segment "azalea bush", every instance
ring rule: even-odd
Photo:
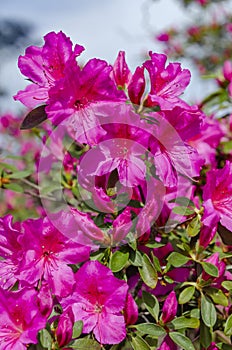
[[[46,34],[43,47],[29,46],[19,60],[19,69],[30,83],[13,97],[28,107],[28,112],[22,117],[2,115],[0,126],[3,139],[9,138],[10,146],[1,152],[0,172],[1,200],[0,237],[0,350],[86,349],[125,350],[232,349],[230,337],[232,333],[231,298],[232,288],[231,260],[232,232],[232,121],[230,112],[232,71],[232,61],[226,61],[216,81],[219,89],[196,105],[191,105],[181,97],[190,82],[190,70],[182,68],[180,63],[167,62],[167,55],[150,52],[149,58],[132,72],[126,62],[125,52],[120,51],[113,66],[97,57],[92,59],[80,66],[79,58],[85,47],[73,44],[63,32]]]

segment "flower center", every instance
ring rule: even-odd
[[[95,305],[94,310],[96,313],[101,313],[103,308],[104,307],[97,302]]]

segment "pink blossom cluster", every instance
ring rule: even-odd
[[[181,96],[190,82],[190,72],[178,63],[167,63],[167,55],[150,52],[148,58],[132,72],[127,64],[124,51],[120,51],[113,65],[95,57],[82,66],[78,58],[85,49],[80,45],[74,45],[63,32],[46,34],[43,47],[30,46],[19,60],[19,69],[31,83],[14,97],[31,110],[23,122],[23,129],[34,126],[41,139],[41,154],[33,158],[36,167],[32,173],[15,172],[14,168],[3,165],[0,179],[11,183],[22,182],[22,186],[31,186],[41,205],[36,218],[26,217],[19,221],[9,214],[0,217],[0,350],[22,350],[39,343],[44,349],[43,334],[50,339],[50,348],[58,349],[81,348],[81,342],[110,349],[110,345],[129,342],[134,350],[141,348],[149,349],[149,336],[153,336],[157,350],[175,350],[183,345],[192,349],[188,339],[179,329],[194,329],[194,338],[199,339],[200,321],[209,333],[213,331],[215,313],[222,311],[218,322],[230,313],[229,293],[232,276],[228,269],[230,256],[228,244],[220,256],[218,249],[222,242],[216,232],[232,232],[232,164],[230,152],[226,155],[219,150],[228,136],[228,125],[219,123],[212,114],[206,115],[198,105],[191,105],[183,100]],[[217,349],[212,337],[206,342],[200,335],[202,348]],[[1,118],[1,124],[6,128],[11,127],[7,119]],[[195,311],[200,303],[203,307],[200,315]],[[204,306],[213,313],[208,317],[204,312]],[[227,64],[225,78],[230,80]],[[55,187],[54,192],[48,185],[50,181]],[[145,329],[144,320],[151,328]],[[60,182],[57,189],[56,177]],[[61,163],[62,170],[56,166]],[[78,324],[81,330],[76,332]]]

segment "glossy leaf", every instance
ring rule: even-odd
[[[129,257],[129,253],[124,253],[120,251],[116,251],[111,257],[109,266],[112,271],[114,272],[118,272],[124,268],[127,262]]]
[[[180,293],[178,301],[179,301],[179,304],[184,304],[188,302],[193,296],[195,291],[195,287],[194,286],[190,286],[186,288]]]
[[[215,325],[217,318],[216,310],[214,305],[207,297],[203,296],[202,295],[201,302],[201,313],[202,319],[206,326],[211,327],[212,327]]]
[[[159,311],[159,303],[156,297],[153,295],[145,291],[144,290],[142,294],[144,305],[145,303],[146,308],[149,312],[154,318],[158,323]]]
[[[135,326],[136,329],[143,335],[149,335],[155,337],[159,338],[158,337],[163,335],[167,332],[160,326],[152,323],[143,323],[145,324],[140,324]]]
[[[177,332],[170,332],[169,335],[173,342],[180,346],[182,349],[187,350],[195,350],[195,349],[191,341],[191,340],[181,333]]]
[[[189,261],[190,258],[183,255],[177,252],[172,252],[168,257],[168,259],[167,259],[170,264],[175,267],[179,267],[185,264]]]
[[[193,317],[189,318],[182,316],[176,318],[171,322],[174,326],[174,328],[175,330],[187,328],[199,328],[200,324],[200,323],[199,319]]]
[[[147,286],[151,288],[155,288],[157,284],[158,280],[158,274],[156,269],[149,258],[146,254],[144,254],[142,260],[142,267],[139,267],[139,272],[142,279]]]

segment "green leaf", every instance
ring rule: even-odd
[[[16,183],[11,183],[7,184],[4,184],[4,188],[7,189],[11,190],[15,192],[24,193],[24,191],[23,187]]]
[[[161,326],[151,323],[143,323],[145,324],[141,324],[134,326],[142,335],[149,335],[158,338],[159,336],[163,336],[166,332]]]
[[[154,318],[156,321],[157,322],[158,322],[159,314],[159,303],[156,297],[153,295],[145,291],[143,291],[142,294],[143,301],[145,305],[146,308],[149,312]]]
[[[187,207],[183,206],[179,206],[175,207],[171,210],[176,214],[177,214],[181,215],[186,216],[194,214],[194,209],[191,209]]]
[[[232,334],[232,315],[230,315],[227,320],[225,324],[224,331],[226,336],[231,336]]]
[[[145,253],[142,258],[142,267],[139,267],[138,269],[141,277],[145,284],[151,288],[155,288],[157,284],[158,280],[158,274],[156,269],[149,258]]]
[[[195,318],[200,319],[200,310],[197,308],[193,309],[192,309],[190,313],[190,317],[191,317]]]
[[[222,344],[222,350],[232,350],[232,345],[226,344]]]
[[[218,268],[214,265],[210,263],[206,262],[201,262],[202,267],[206,273],[213,277],[218,277],[219,275],[219,273]]]
[[[101,345],[94,340],[92,339],[87,338],[83,338],[75,340],[72,344],[67,347],[72,348],[80,350],[85,350],[89,349],[94,350],[101,350]]]
[[[168,257],[167,259],[170,264],[175,267],[179,267],[185,264],[189,261],[190,258],[183,255],[177,252],[172,252]]]
[[[131,338],[130,342],[133,349],[136,350],[151,350],[149,345],[148,344],[143,338],[138,335],[135,336],[137,337],[131,337]]]
[[[162,271],[159,260],[155,255],[151,253],[152,255],[152,257],[153,263],[155,267],[158,272],[162,272]]]
[[[109,266],[113,273],[114,272],[118,272],[124,268],[127,262],[129,257],[129,253],[124,253],[120,251],[116,251],[111,257],[110,261]]]
[[[200,342],[201,344],[204,348],[208,348],[210,345],[212,341],[212,333],[209,327],[208,327],[202,322],[201,321],[200,328]]]
[[[229,291],[232,291],[232,281],[223,281],[222,284],[223,287]]]
[[[142,255],[137,249],[136,251],[132,250],[130,252],[130,258],[129,260],[133,266],[141,267],[142,265]]]
[[[52,338],[50,334],[47,329],[44,329],[40,331],[39,336],[40,342],[43,347],[49,350],[51,349],[52,345]]]
[[[17,171],[17,168],[11,164],[6,163],[2,162],[0,162],[0,171],[2,171],[4,169],[8,169],[12,171]]]
[[[201,226],[200,220],[199,219],[197,215],[189,224],[187,227],[187,232],[188,236],[193,237],[194,237],[199,233]]]
[[[207,288],[206,292],[211,298],[215,304],[218,304],[227,307],[228,305],[228,300],[225,294],[220,290],[216,288]]]
[[[83,327],[83,321],[79,320],[81,321],[76,321],[74,324],[73,329],[72,338],[74,338],[74,339],[79,337],[82,333]]]
[[[174,326],[174,328],[175,330],[187,328],[199,328],[200,324],[200,323],[199,319],[193,317],[189,318],[182,316],[177,318],[176,318],[171,322]]]
[[[169,335],[172,340],[183,349],[186,350],[195,350],[195,349],[190,339],[188,338],[184,335],[178,332],[170,332]]]
[[[192,201],[186,197],[177,197],[177,198],[170,200],[169,203],[176,203],[180,205],[181,206],[188,207],[190,206],[195,207],[195,204],[192,202],[194,201]]]
[[[20,179],[25,178],[32,174],[35,171],[31,170],[26,170],[22,171],[18,171],[14,172],[8,176],[10,177],[8,178],[16,179]]]
[[[59,183],[53,182],[55,183],[50,183],[49,185],[45,186],[43,186],[40,192],[42,195],[46,195],[55,191],[62,190],[62,185]]]
[[[201,301],[201,313],[202,319],[205,325],[209,327],[213,327],[215,325],[217,318],[216,310],[214,305],[208,298],[203,295],[202,294]]]
[[[179,304],[184,304],[188,302],[193,296],[195,292],[195,286],[190,286],[186,288],[180,293],[178,301],[179,301]]]

